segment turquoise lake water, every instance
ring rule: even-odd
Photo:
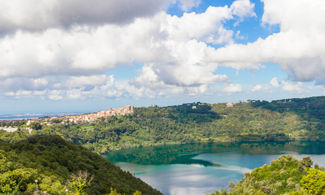
[[[237,182],[242,178],[245,172],[249,172],[253,169],[270,163],[273,160],[277,159],[279,155],[286,154],[292,155],[299,159],[309,155],[314,162],[321,166],[325,166],[325,142],[273,142],[271,143],[246,143],[224,144],[199,144],[170,145],[151,147],[141,147],[112,152],[104,155],[104,157],[125,170],[130,172],[150,185],[167,195],[196,195],[210,193],[218,189],[227,188],[229,182]]]

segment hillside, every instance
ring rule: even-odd
[[[144,194],[162,194],[131,174],[123,171],[118,167],[114,165],[100,156],[80,146],[67,142],[58,136],[32,136],[27,139],[13,144],[4,143],[0,143],[0,193],[34,192],[36,190],[40,190],[52,194],[65,194],[67,189],[71,192],[77,192],[77,194],[106,194],[110,192],[111,188],[116,190],[121,193],[132,194],[138,190]]]
[[[325,97],[314,97],[310,98],[279,100],[270,102],[262,101],[251,101],[232,104],[221,103],[215,104],[193,103],[176,106],[160,107],[156,106],[135,108],[133,114],[122,116],[114,116],[106,118],[101,118],[93,123],[81,123],[69,124],[53,123],[49,125],[36,125],[37,128],[33,127],[33,134],[57,134],[76,144],[82,145],[98,153],[102,153],[123,148],[164,144],[188,143],[195,142],[228,142],[251,141],[281,141],[296,140],[311,141],[315,140],[320,141],[325,141]],[[0,132],[1,139],[9,141],[18,140],[22,137],[27,136],[22,124],[20,131],[13,133]]]
[[[278,160],[272,161],[270,165],[265,165],[262,167],[254,169],[251,173],[246,173],[243,179],[242,179],[236,184],[230,183],[229,186],[230,189],[228,194],[226,190],[217,191],[210,195],[243,195],[241,194],[278,195],[284,194],[293,195],[325,195],[325,169],[316,165],[312,168],[313,163],[309,157],[307,157],[299,161],[291,156],[280,156]]]

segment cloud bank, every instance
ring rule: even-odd
[[[26,1],[14,0],[12,1],[2,1],[0,20],[1,29],[9,31],[0,40],[0,53],[1,65],[0,79],[4,84],[0,89],[7,95],[17,96],[24,95],[49,94],[49,98],[59,100],[65,93],[67,97],[74,98],[90,95],[95,91],[97,95],[118,96],[125,94],[134,94],[138,96],[154,94],[153,90],[170,90],[175,93],[184,92],[192,94],[204,92],[209,84],[228,81],[227,75],[215,74],[219,65],[212,59],[216,49],[207,44],[228,44],[233,42],[233,32],[224,28],[224,21],[234,19],[234,17],[248,17],[253,15],[240,9],[237,0],[231,7],[209,7],[205,12],[198,14],[193,12],[187,13],[180,17],[170,15],[162,11],[168,4],[174,2],[160,1],[150,2],[145,0],[139,1],[132,1],[132,6],[126,1],[110,1],[96,0],[96,2],[87,0],[77,1],[73,0],[61,1],[53,0],[36,2],[32,0]],[[103,84],[108,79],[97,76],[120,65],[131,65],[136,62],[144,63],[138,76],[132,80]],[[189,8],[196,5],[197,1],[180,1],[180,5]],[[84,77],[89,83],[84,87]],[[95,9],[88,9],[91,5]],[[13,9],[18,8],[19,12]]]
[[[215,54],[215,60],[230,66],[237,64],[238,68],[249,67],[253,68],[262,63],[269,62],[280,65],[283,70],[287,72],[291,79],[297,81],[311,81],[324,82],[325,78],[325,49],[323,46],[325,43],[325,24],[323,20],[325,17],[325,1],[319,0],[307,1],[309,0],[263,0],[264,4],[264,13],[262,19],[264,25],[279,25],[280,29],[280,33],[275,33],[264,39],[259,39],[254,42],[246,44],[232,44],[218,50]]]
[[[321,18],[325,18],[325,2],[321,0],[263,0],[264,10],[261,25],[268,26],[278,25],[280,31],[265,38],[260,38],[253,42],[245,44],[237,44],[233,37],[239,37],[238,31],[235,32],[224,25],[228,21],[234,21],[235,26],[249,17],[255,17],[254,4],[247,0],[236,0],[230,6],[216,7],[211,6],[201,13],[190,12],[191,8],[198,6],[201,1],[195,0],[159,0],[155,1],[147,0],[120,1],[116,0],[68,0],[64,1],[54,0],[5,0],[0,2],[0,83],[0,94],[17,97],[32,96],[46,97],[53,100],[84,98],[91,98],[96,96],[113,97],[131,96],[136,97],[153,97],[170,93],[179,93],[194,95],[207,92],[210,86],[219,83],[226,83],[223,93],[234,93],[243,91],[241,84],[231,84],[231,79],[225,74],[218,74],[219,67],[230,67],[234,69],[259,69],[263,63],[270,62],[278,65],[288,73],[290,79],[296,81],[315,81],[320,84],[325,83],[325,24]],[[134,62],[142,65],[135,78],[127,80],[116,80],[113,75],[104,74],[109,70],[122,65],[133,66]],[[301,91],[301,84],[273,79],[271,85],[287,91]],[[168,7],[176,4],[186,11],[182,16],[176,16],[165,13]],[[259,91],[264,88],[257,84],[252,90]]]

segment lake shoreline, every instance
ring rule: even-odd
[[[115,151],[102,156],[123,169],[133,174],[150,185],[167,195],[182,194],[203,194],[210,193],[218,189],[223,189],[228,188],[229,182],[237,182],[242,179],[245,173],[276,160],[281,155],[291,155],[298,159],[301,159],[306,156],[310,156],[314,162],[321,166],[325,166],[325,142],[320,142],[293,141],[289,142],[251,142],[229,143],[198,143],[174,145],[168,145],[148,147],[139,147]]]
[[[119,149],[113,150],[106,152],[100,153],[100,155],[104,155],[113,152],[121,151],[136,148],[145,148],[150,147],[169,146],[185,145],[192,144],[231,144],[250,143],[299,143],[318,142],[324,142],[325,145],[325,140],[297,140],[291,139],[293,140],[277,141],[266,141],[262,140],[258,141],[251,141],[247,140],[243,141],[225,141],[211,142],[207,141],[189,142],[174,142],[160,143],[148,145],[141,145],[129,147],[124,147]]]

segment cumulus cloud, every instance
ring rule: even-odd
[[[254,11],[255,4],[251,3],[250,0],[237,0],[232,4],[230,8],[231,8],[231,12],[235,15],[242,19],[245,17],[251,17],[256,16],[255,12]]]
[[[208,46],[205,42],[212,43],[225,43],[231,41],[232,32],[224,29],[222,22],[225,18],[231,18],[230,11],[228,7],[209,7],[203,14],[188,13],[181,17],[172,16],[161,12],[151,19],[141,18],[137,19],[132,23],[123,26],[109,25],[104,25],[94,29],[86,27],[75,27],[67,31],[60,29],[49,29],[42,32],[28,32],[18,31],[13,35],[0,39],[1,69],[0,78],[5,79],[15,77],[26,77],[37,78],[46,75],[91,75],[98,74],[122,64],[130,65],[135,61],[145,62],[144,70],[152,68],[151,72],[142,71],[143,74],[155,74],[157,81],[168,85],[187,86],[197,85],[223,81],[227,79],[225,75],[215,75],[214,73],[217,68],[217,64],[210,60],[215,49]],[[139,76],[138,82],[146,78],[153,79],[145,75]],[[191,30],[194,24],[196,29]]]
[[[284,91],[295,92],[299,93],[303,92],[302,87],[301,89],[302,84],[301,82],[295,83],[291,83],[286,81],[282,81],[281,84],[282,84],[282,88]]]
[[[246,44],[232,44],[218,50],[215,54],[215,60],[230,66],[237,64],[238,68],[256,68],[260,63],[269,62],[280,65],[282,69],[286,71],[292,80],[301,81],[325,81],[325,46],[325,24],[321,18],[325,18],[325,1],[321,0],[315,0],[311,1],[305,0],[264,0],[264,6],[263,23],[266,25],[279,25],[280,29],[280,33],[275,33],[263,39],[260,38],[254,42]]]
[[[19,87],[4,90],[4,89],[0,87],[0,91],[4,92],[4,95],[7,96],[18,98],[36,96],[53,100],[62,100],[63,98],[74,99],[85,99],[89,98],[110,97],[118,98],[121,97],[133,97],[137,98],[144,97],[150,97],[152,98],[162,94],[159,94],[149,88],[141,86],[135,86],[132,82],[128,81],[116,81],[112,75],[109,76],[105,75],[92,75],[90,76],[70,76],[60,77],[60,79],[47,78],[48,80],[46,88],[40,86],[38,87],[24,87],[20,85],[16,85]]]
[[[263,86],[260,84],[258,84],[254,86],[251,90],[253,92],[259,91],[263,90]]]
[[[19,76],[25,76],[36,77],[41,75],[66,74],[70,75],[89,74],[97,74],[121,64],[132,64],[133,61],[160,63],[177,63],[181,62],[183,64],[192,60],[199,66],[198,62],[202,64],[201,59],[209,56],[214,49],[201,42],[202,41],[217,43],[225,43],[231,41],[231,36],[232,32],[225,30],[221,22],[226,17],[230,17],[229,12],[226,8],[216,8],[210,7],[204,14],[186,14],[182,17],[171,16],[162,12],[151,19],[141,18],[130,24],[124,26],[108,25],[101,26],[95,29],[84,27],[76,27],[68,31],[57,29],[49,29],[43,32],[38,33],[17,31],[14,35],[0,39],[1,67],[0,78]],[[192,24],[197,26],[192,32],[190,29]]]
[[[229,85],[225,87],[223,91],[229,94],[241,92],[242,90],[242,86],[239,84],[229,84]]]
[[[281,88],[283,91],[292,92],[301,93],[305,90],[302,89],[302,82],[295,82],[283,81],[279,81],[277,77],[275,77],[270,80],[270,84],[271,86],[276,88],[281,87]]]
[[[182,92],[192,95],[205,92],[210,84],[221,82],[228,82],[228,76],[217,74],[217,70],[224,63],[215,59],[216,49],[208,44],[232,44],[233,31],[224,28],[224,21],[232,20],[236,17],[247,17],[252,16],[253,6],[248,1],[238,0],[234,2],[232,6],[218,7],[209,7],[204,13],[186,13],[182,16],[172,16],[160,10],[170,4],[178,1],[155,1],[154,5],[146,0],[132,1],[132,7],[125,1],[82,0],[78,2],[74,0],[60,1],[55,0],[41,1],[28,1],[14,0],[0,2],[0,24],[3,30],[14,31],[0,38],[0,80],[3,84],[0,88],[2,94],[17,96],[21,95],[47,94],[48,99],[59,100],[66,97],[73,99],[87,97],[93,94],[104,94],[111,97],[119,97],[125,94],[140,97],[144,95],[152,97],[162,90],[169,90],[173,92]],[[131,65],[136,61],[144,64],[137,77],[128,81],[120,82],[104,74],[108,69],[112,69],[120,65]],[[189,7],[198,5],[199,1],[193,1],[181,0],[180,4]],[[240,5],[250,9],[246,12],[240,9]]]
[[[51,100],[62,100],[63,98],[62,94],[63,92],[59,90],[51,90],[48,95],[48,98]]]
[[[187,11],[192,8],[195,7],[197,7],[201,2],[201,0],[179,0],[181,5],[181,9],[185,11]]]
[[[170,1],[162,0],[122,0],[124,1],[116,0],[63,0],[65,1],[57,0],[12,0],[8,1],[0,1],[0,25],[2,31],[7,30],[23,29],[28,30],[41,30],[54,27],[65,27],[75,25],[97,25],[107,23],[123,24],[124,23],[130,22],[135,18],[140,17],[151,16],[167,7]]]
[[[270,81],[270,84],[274,87],[279,87],[280,84],[277,77],[273,77]]]

